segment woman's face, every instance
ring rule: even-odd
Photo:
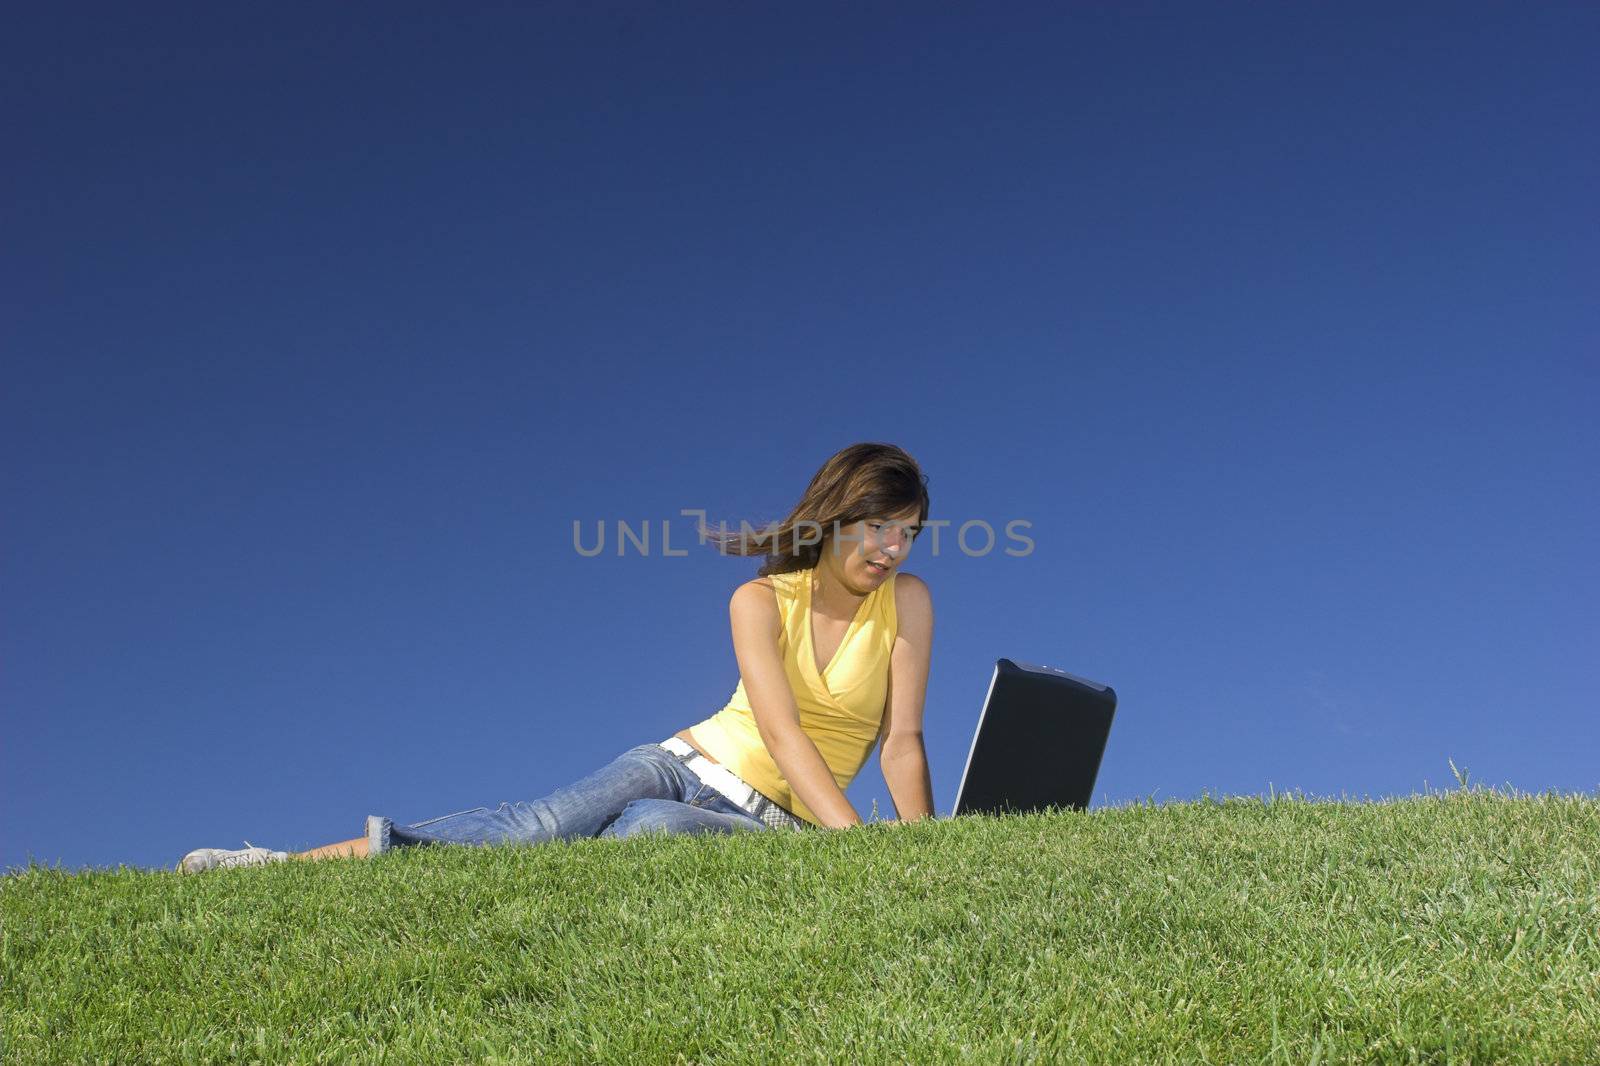
[[[909,552],[917,531],[918,510],[911,509],[896,515],[872,517],[840,528],[839,536],[824,545],[824,555],[847,584],[855,588],[870,591],[889,577]]]

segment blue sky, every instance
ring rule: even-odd
[[[906,568],[930,582],[938,617],[925,727],[938,813],[948,815],[995,658],[1044,663],[1114,685],[1121,699],[1095,802],[1281,791],[1377,798],[1451,784],[1449,758],[1485,784],[1595,791],[1600,507],[1595,503],[1600,147],[1600,10],[1571,6],[582,5],[161,10],[112,6],[15,12],[5,43],[7,152],[0,287],[5,389],[0,399],[3,864],[168,866],[193,846],[300,848],[357,835],[368,812],[407,821],[544,793],[716,711],[737,683],[725,606],[756,564],[695,547],[683,507],[731,522],[781,518],[826,456],[855,440],[898,442],[924,465],[936,519],[1031,523],[1026,557],[917,545]],[[577,554],[572,522],[667,522],[688,557]],[[891,810],[875,756],[848,793],[862,815]]]

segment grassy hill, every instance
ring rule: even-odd
[[[5,1063],[280,1062],[974,1062],[1600,1062],[1600,800],[1590,796],[1514,795],[1475,789],[1375,803],[1313,802],[1297,796],[867,826],[839,832],[587,840],[536,847],[412,849],[365,861],[297,863],[192,876],[126,869],[77,873],[35,866],[3,880],[3,1056]]]

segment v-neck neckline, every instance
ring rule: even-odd
[[[825,681],[828,672],[837,661],[860,622],[868,602],[877,588],[863,596],[861,602],[858,606],[828,664],[820,668],[817,667],[812,608],[812,578],[809,573],[804,580],[804,633],[806,640],[806,656],[818,678]]]

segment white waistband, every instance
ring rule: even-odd
[[[679,737],[673,736],[664,741],[659,745],[678,756],[693,756],[685,760],[685,764],[703,781],[742,809],[752,811],[764,796],[721,764],[713,762]]]

